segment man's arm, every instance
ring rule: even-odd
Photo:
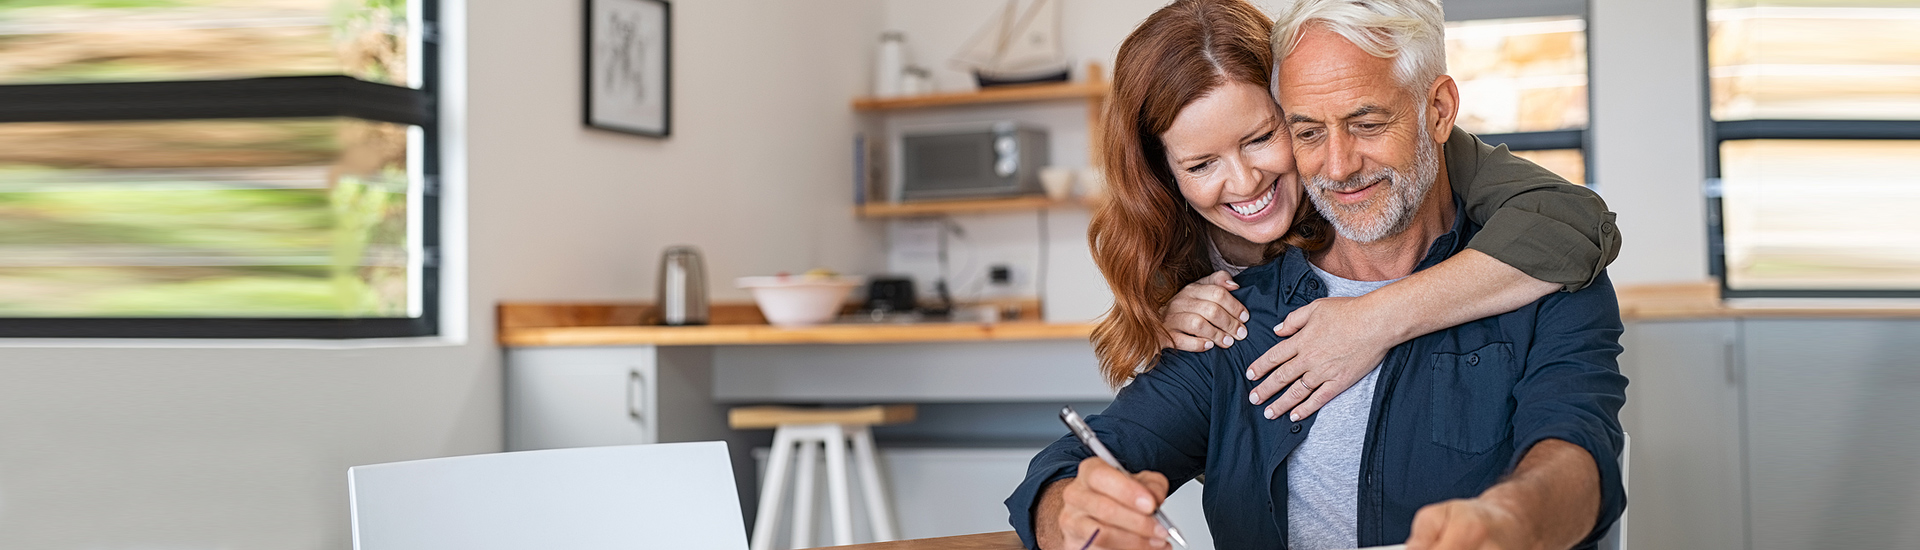
[[[1599,471],[1591,455],[1584,448],[1556,439],[1548,439],[1540,442],[1527,452],[1516,470],[1505,480],[1488,489],[1476,498],[1447,501],[1422,508],[1415,516],[1407,550],[1441,550],[1497,548],[1508,550],[1544,550],[1569,548],[1583,540],[1592,531],[1601,501]]]
[[[1129,471],[1141,471],[1131,476],[1105,466],[1069,434],[1046,448],[1030,463],[1026,478],[1007,500],[1011,524],[1028,548],[1056,548],[1061,535],[1058,522],[1066,500],[1048,502],[1049,497],[1064,497],[1086,466],[1085,478],[1098,479],[1106,472],[1121,480],[1149,475],[1158,479],[1158,495],[1150,495],[1154,506],[1172,490],[1201,471],[1207,454],[1209,420],[1215,369],[1211,362],[1236,362],[1248,360],[1230,349],[1218,349],[1202,354],[1173,351],[1165,352],[1159,365],[1142,374],[1122,390],[1102,414],[1089,416],[1086,422]],[[1103,493],[1116,494],[1125,490],[1112,487],[1132,482],[1110,484]]]
[[[1627,381],[1618,368],[1622,327],[1612,285],[1603,272],[1587,290],[1550,295],[1537,307],[1533,337],[1525,357],[1525,370],[1513,389],[1512,437],[1516,451],[1508,477],[1475,498],[1437,504],[1419,511],[1409,541],[1409,549],[1561,549],[1600,538],[1625,508],[1625,491],[1617,458],[1624,441],[1617,415],[1624,403]]]

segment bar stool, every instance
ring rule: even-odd
[[[912,405],[889,405],[852,408],[827,409],[766,406],[737,407],[730,410],[729,425],[735,430],[775,428],[775,435],[760,492],[757,518],[750,545],[751,550],[771,550],[782,505],[787,478],[797,456],[790,548],[800,548],[812,546],[814,469],[820,448],[825,449],[834,546],[854,544],[846,447],[852,444],[855,464],[861,478],[864,503],[876,543],[895,539],[889,501],[880,480],[870,426],[912,422],[918,410]]]

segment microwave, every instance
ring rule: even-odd
[[[1011,122],[996,122],[987,124],[909,128],[900,131],[895,152],[892,197],[897,201],[1008,197],[1041,193],[1039,169],[1049,163],[1047,132],[1043,129]]]

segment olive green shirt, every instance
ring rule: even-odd
[[[1483,228],[1470,239],[1468,248],[1480,251],[1539,280],[1562,285],[1565,291],[1576,291],[1585,287],[1618,256],[1620,240],[1614,217],[1598,194],[1584,186],[1576,185],[1530,161],[1515,156],[1504,146],[1490,146],[1464,130],[1454,128],[1443,148],[1450,185],[1466,204],[1466,215]]]

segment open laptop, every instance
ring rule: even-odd
[[[748,545],[725,442],[700,442],[515,452],[444,458],[354,467],[349,472],[353,540],[355,550],[565,550],[657,548],[692,550],[747,550]]]

